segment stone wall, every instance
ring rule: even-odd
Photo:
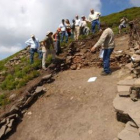
[[[129,70],[130,74],[130,75],[123,80],[119,81],[117,85],[118,91],[118,93],[116,97],[113,102],[114,107],[116,111],[117,117],[118,120],[123,122],[126,123],[124,130],[117,135],[119,136],[115,139],[113,140],[140,140],[140,37],[140,20],[138,19],[134,21],[131,21],[130,24],[130,36],[129,49],[131,57],[131,63],[127,64],[126,67]]]
[[[48,83],[46,82],[51,82],[51,79],[52,75],[50,74],[45,76],[37,78],[36,81],[34,81],[30,87],[26,89],[20,98],[21,99],[16,100],[15,104],[13,105],[9,111],[5,113],[0,116],[0,140],[2,140],[6,138],[4,137],[12,133],[16,128],[16,127],[20,121],[21,121],[24,114],[30,105],[36,100],[38,96],[44,92],[46,90],[43,88],[43,84]]]

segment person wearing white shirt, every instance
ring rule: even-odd
[[[34,63],[34,54],[35,52],[39,54],[39,58],[41,59],[42,57],[42,53],[39,49],[40,45],[39,40],[33,35],[31,35],[31,38],[24,43],[27,44],[29,47],[30,45],[30,62],[31,64]]]
[[[121,29],[124,28],[126,28],[126,26],[128,19],[125,17],[123,17],[120,21],[119,29],[119,33],[121,33]]]
[[[65,41],[67,44],[68,40],[68,35],[66,29],[65,20],[63,19],[62,18],[62,22],[59,26],[59,27],[61,30],[61,42],[63,42],[65,36]]]
[[[81,25],[80,26],[81,30],[81,34],[84,35],[88,35],[89,33],[89,27],[87,26],[87,22],[85,16],[80,17],[82,18]]]
[[[78,16],[77,14],[75,17],[75,24],[74,35],[74,39],[77,40],[78,40],[80,33],[80,29],[81,21]]]
[[[92,27],[91,28],[93,29],[91,29],[94,34],[95,32],[95,28],[97,24],[99,31],[100,29],[100,22],[99,17],[100,19],[101,13],[99,12],[95,12],[94,9],[91,9],[90,12],[88,19],[90,23],[91,21],[91,25]]]

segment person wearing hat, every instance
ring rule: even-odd
[[[99,17],[100,19],[101,13],[99,12],[95,12],[94,9],[91,9],[90,12],[88,19],[90,23],[91,21],[91,27],[92,33],[95,33],[95,28],[97,24],[99,31],[100,29],[100,22]]]
[[[127,25],[128,19],[125,17],[124,17],[120,20],[119,31],[119,35],[121,33],[121,29],[124,28],[126,28],[126,23]]]
[[[75,40],[78,40],[80,34],[80,30],[81,20],[80,20],[78,15],[76,15],[75,18],[75,24],[74,37]]]
[[[89,27],[87,26],[87,22],[85,16],[83,14],[81,17],[82,21],[81,19],[81,26],[80,24],[81,31],[80,31],[82,35],[88,35],[89,33]]]
[[[30,62],[31,64],[34,63],[34,54],[35,52],[39,54],[39,58],[41,59],[42,57],[42,53],[39,49],[40,45],[38,38],[35,37],[35,35],[31,35],[31,38],[24,43],[27,44],[29,47],[30,45]]]
[[[96,44],[91,48],[91,52],[95,52],[96,48],[100,47],[101,46],[102,46],[104,50],[103,59],[103,66],[104,70],[102,71],[101,75],[106,76],[104,75],[109,75],[111,74],[110,65],[110,57],[115,47],[114,34],[112,29],[108,27],[107,26],[104,22],[104,25],[102,22],[101,26],[102,34],[100,38]]]
[[[45,67],[46,61],[46,56],[47,58],[48,54],[52,54],[52,58],[54,61],[55,57],[55,52],[54,48],[53,39],[52,37],[53,33],[49,31],[48,31],[46,35],[46,36],[42,42],[43,42],[42,45],[43,46],[42,49],[43,56],[42,61],[42,67],[45,71],[46,69],[46,65]]]

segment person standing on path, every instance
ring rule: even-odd
[[[80,20],[78,15],[76,15],[75,18],[75,24],[74,35],[74,39],[77,41],[79,37],[80,33],[80,30],[81,20]]]
[[[91,52],[95,52],[96,48],[100,46],[102,46],[104,48],[103,61],[103,66],[104,70],[102,71],[101,75],[107,75],[111,74],[110,65],[110,57],[115,47],[114,34],[111,28],[107,27],[105,24],[101,24],[101,28],[103,32],[100,38],[96,44],[91,48]]]
[[[52,55],[52,59],[54,62],[55,58],[55,53],[53,39],[52,37],[53,33],[49,31],[48,31],[44,40],[43,41],[44,43],[43,44],[44,46],[42,51],[43,51],[42,67],[45,71],[46,69],[45,65],[46,61],[46,57],[49,55],[47,54],[50,54]]]
[[[95,33],[96,24],[98,26],[98,30],[100,30],[100,22],[99,17],[100,19],[101,13],[99,12],[95,12],[94,9],[91,9],[90,12],[88,19],[90,23],[91,21],[91,27],[92,33]]]
[[[35,52],[39,54],[39,58],[42,59],[42,53],[39,49],[40,45],[38,38],[35,37],[35,35],[31,35],[31,38],[24,43],[29,46],[30,46],[30,52],[29,50],[30,54],[30,63],[33,64],[34,62],[34,54]]]

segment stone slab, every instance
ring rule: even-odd
[[[131,71],[135,68],[132,68],[132,63],[129,63],[125,65],[125,68],[130,70]]]
[[[8,127],[5,132],[5,136],[6,135],[10,132],[13,131],[11,130],[13,129]]]
[[[132,127],[129,123],[130,122],[128,122],[125,127],[125,129],[121,131],[118,135],[118,138],[121,140],[140,140],[139,132],[137,128]]]
[[[43,91],[43,86],[38,86],[35,91],[37,93],[39,93]]]
[[[124,79],[126,80],[122,80],[117,83],[117,85],[126,86],[133,86],[135,82],[135,79]]]
[[[6,125],[3,125],[0,130],[0,138],[4,135],[7,127]]]
[[[133,61],[134,62],[140,62],[140,55],[134,54],[133,55],[131,58]]]
[[[134,102],[133,106],[128,110],[128,114],[137,125],[140,129],[140,101],[136,101],[138,102]]]
[[[140,78],[139,78],[135,80],[134,86],[135,86],[139,87],[140,85]]]
[[[130,75],[125,78],[127,81],[129,78],[129,80],[134,78],[132,77],[134,76]]]
[[[113,102],[113,105],[116,111],[120,113],[125,115],[129,115],[129,116],[136,124],[140,129],[140,100],[136,101],[138,102],[133,102],[128,96],[127,98],[121,97],[118,95],[117,95]]]
[[[43,80],[47,80],[51,78],[52,76],[52,74],[48,74],[48,75],[42,77]]]
[[[129,98],[120,97],[117,93],[117,95],[113,102],[113,105],[116,111],[122,114],[127,115],[128,115],[128,111],[130,107],[131,108],[132,105],[133,107],[134,102]]]
[[[12,128],[13,124],[15,120],[13,119],[11,119],[9,124],[7,126],[11,128]]]
[[[120,97],[130,97],[130,92],[127,91],[123,91],[118,93]]]
[[[118,85],[117,88],[118,92],[129,92],[131,86],[124,86]]]

